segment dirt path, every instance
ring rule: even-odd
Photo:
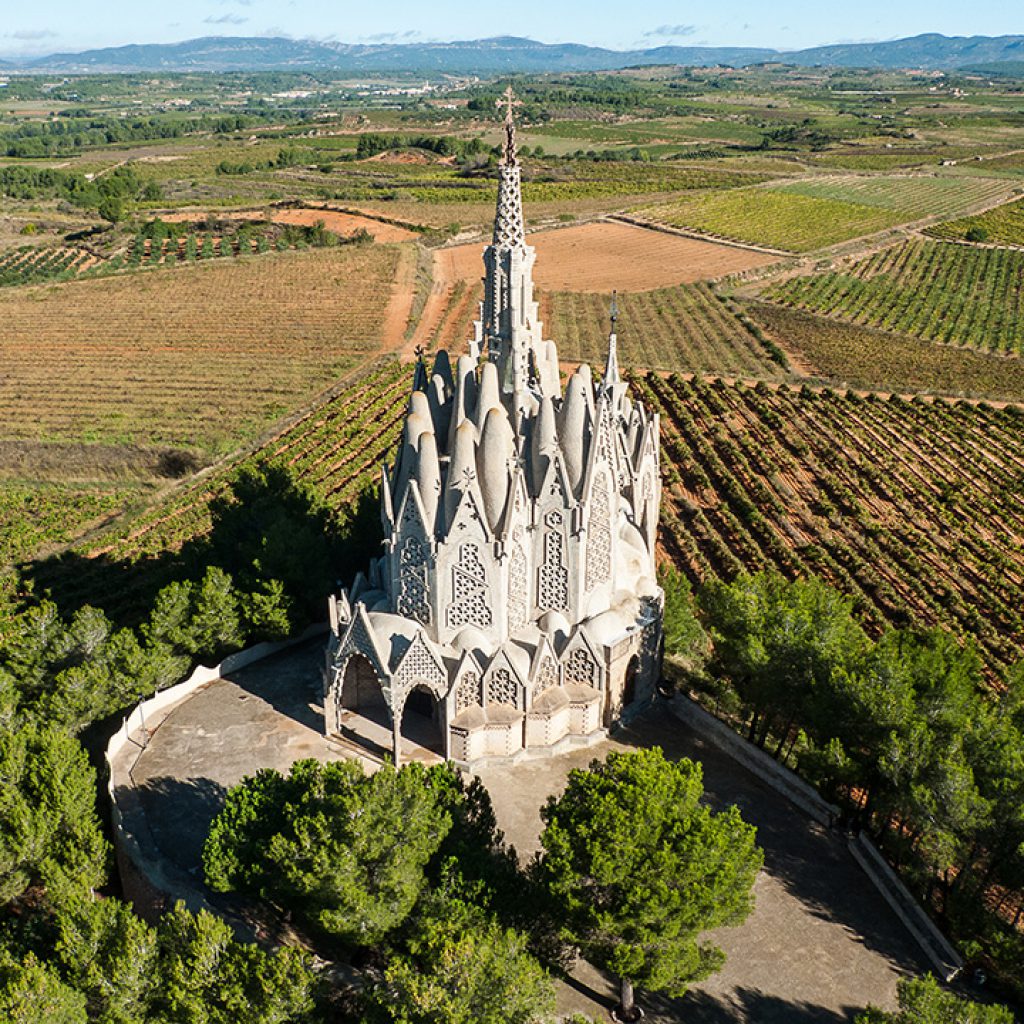
[[[400,254],[390,299],[382,326],[381,335],[381,348],[383,352],[397,351],[403,359],[409,358],[412,351],[407,345],[405,336],[415,297],[416,255],[416,246],[402,246],[398,248]]]

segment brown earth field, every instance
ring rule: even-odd
[[[534,279],[539,288],[551,291],[609,292],[615,289],[624,292],[644,291],[719,277],[776,262],[773,256],[616,222],[599,221],[591,223],[529,234],[528,242],[538,250]],[[481,243],[469,244],[438,250],[435,259],[435,275],[453,283],[459,280],[476,280],[483,275]]]
[[[338,377],[382,350],[393,305],[403,325],[409,305],[409,266],[415,258],[411,245],[357,246],[279,253],[169,267],[54,285],[6,289],[0,297],[0,438],[144,445],[169,445],[220,451],[257,434],[280,416],[302,406]]]
[[[228,220],[268,219],[275,223],[311,226],[321,221],[328,230],[347,237],[363,229],[377,242],[386,243],[409,241],[418,237],[415,232],[397,225],[386,223],[371,217],[365,217],[331,209],[309,208],[283,208],[268,210],[259,209],[219,211],[209,213],[183,212],[162,215],[161,219],[168,223],[197,221],[212,216]]]

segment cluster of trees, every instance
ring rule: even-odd
[[[275,158],[262,161],[245,160],[241,161],[223,159],[216,167],[216,173],[220,175],[243,175],[253,173],[258,171],[278,169],[314,163],[318,160],[319,156],[315,150],[298,147],[287,147],[279,151]]]
[[[145,118],[122,118],[118,116],[82,116],[80,109],[48,121],[32,121],[7,130],[0,142],[6,156],[19,159],[47,157],[71,154],[96,146],[160,139],[176,138],[202,131],[220,134],[228,134],[248,128],[262,120],[250,115],[206,115],[199,117],[187,117],[180,114]]]
[[[571,773],[564,793],[543,808],[542,852],[525,873],[498,831],[487,794],[477,779],[467,785],[450,766],[385,766],[368,778],[355,762],[296,762],[288,776],[265,770],[231,790],[207,840],[203,858],[207,882],[217,891],[240,891],[295,915],[325,949],[367,959],[371,981],[358,1007],[366,1022],[481,1022],[485,1024],[528,1024],[553,1008],[552,985],[538,957],[555,963],[573,948],[621,979],[621,1012],[633,1018],[633,984],[678,996],[722,966],[724,953],[701,935],[710,928],[740,923],[752,908],[751,887],[762,862],[753,831],[734,807],[717,815],[704,806],[701,768],[688,760],[670,762],[655,748],[608,758]]]
[[[109,173],[90,180],[82,174],[51,169],[39,169],[15,165],[0,168],[0,195],[21,199],[58,198],[82,209],[94,209],[105,219],[114,222],[121,219],[127,204],[135,200],[155,201],[161,197],[160,188],[154,183],[141,181],[130,165],[119,166]]]
[[[989,955],[1008,979],[1024,977],[1024,943],[1018,930],[1024,909],[1024,664],[996,691],[987,686],[976,647],[940,629],[893,629],[873,641],[854,617],[852,601],[816,578],[789,582],[773,571],[708,583],[700,593],[700,616],[710,635],[709,685],[727,712],[742,720],[749,739],[795,767],[841,807],[849,823],[874,835],[909,882],[944,917],[968,953]],[[669,642],[697,662],[706,650],[689,615],[682,614],[682,627],[669,620]]]
[[[378,133],[367,133],[360,135],[356,151],[356,159],[366,159],[389,150],[420,149],[435,153],[441,156],[453,156],[463,158],[491,152],[491,147],[478,138],[466,140],[444,135],[389,135]]]
[[[266,580],[247,591],[240,591],[226,571],[211,565],[200,580],[171,583],[159,592],[148,619],[138,628],[116,628],[101,610],[86,605],[65,619],[52,601],[41,601],[10,622],[0,642],[0,693],[7,695],[18,716],[26,721],[52,724],[72,733],[182,679],[196,661],[212,664],[250,640],[281,639],[292,631],[294,607],[280,580]]]

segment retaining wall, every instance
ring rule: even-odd
[[[111,804],[113,843],[126,897],[143,912],[156,910],[165,896],[183,900],[194,911],[207,906],[202,890],[187,877],[169,870],[155,848],[131,774],[138,756],[144,750],[147,737],[168,715],[173,708],[216,680],[289,648],[326,633],[329,628],[326,623],[316,623],[298,636],[281,642],[262,643],[228,656],[214,667],[197,666],[187,679],[156,694],[136,707],[109,741],[105,752],[108,796]]]
[[[821,825],[832,827],[839,815],[839,808],[823,799],[815,789],[764,751],[743,739],[726,724],[705,710],[690,698],[677,694],[672,701],[673,712],[683,721]],[[963,960],[920,906],[871,840],[862,832],[847,840],[850,852],[869,880],[911,934],[936,973],[947,982],[953,979],[963,967]]]

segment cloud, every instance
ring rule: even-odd
[[[208,16],[202,20],[205,24],[216,25],[240,25],[249,22],[250,18],[231,13],[227,13],[218,17]]]
[[[362,37],[365,42],[376,43],[391,43],[418,38],[420,33],[414,30],[410,30],[403,32],[381,32],[368,35]]]
[[[5,38],[10,38],[26,42],[43,40],[43,39],[56,37],[58,35],[54,31],[46,29],[41,29],[37,30],[19,30],[5,34]]]
[[[685,24],[669,25],[665,24],[643,33],[645,38],[678,38],[693,35],[697,30],[697,26]]]

